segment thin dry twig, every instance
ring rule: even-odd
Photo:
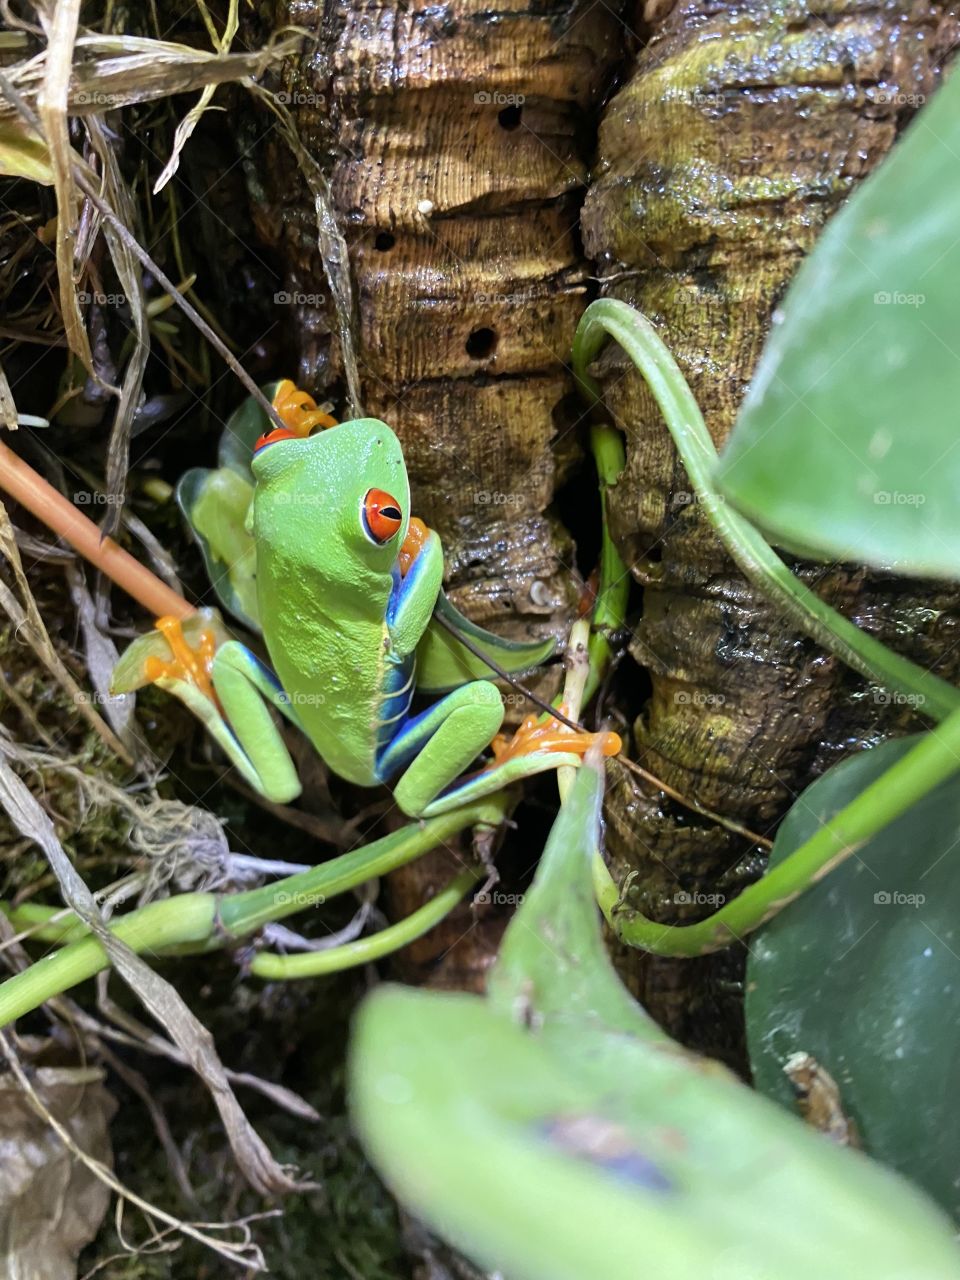
[[[0,582],[0,606],[14,623],[18,635],[25,637],[39,659],[68,695],[81,713],[115,754],[127,764],[133,765],[133,760],[120,740],[99,714],[61,660],[50,639],[23,570],[12,527],[4,505],[0,501],[0,553],[11,566],[23,603],[19,603],[4,583]]]
[[[79,187],[104,219],[115,231],[118,237],[210,343],[256,401],[274,425],[282,429],[285,425],[276,410],[241,364],[218,335],[135,238],[103,197],[97,192],[94,177],[82,160],[73,155],[73,173]],[[23,120],[40,138],[44,137],[41,122],[12,84],[8,76],[0,70],[0,87],[9,100],[15,104]]]
[[[292,29],[272,39],[264,48],[231,54],[220,54],[169,41],[131,35],[115,36],[94,32],[79,33],[73,44],[84,56],[84,62],[74,65],[67,87],[66,109],[70,116],[82,116],[158,100],[263,74],[268,67],[293,54],[302,42],[302,33]],[[47,73],[48,49],[7,69],[14,89],[32,106],[36,102]],[[17,113],[11,103],[0,98],[0,123],[8,123]]]
[[[134,342],[124,372],[107,452],[105,483],[107,494],[106,514],[101,527],[105,536],[113,536],[117,531],[124,502],[130,443],[134,418],[142,393],[143,381],[150,352],[150,337],[142,271],[127,242],[119,236],[110,220],[104,220],[103,231],[114,267],[131,313]],[[86,125],[91,144],[100,161],[104,197],[125,221],[132,224],[135,219],[134,203],[128,187],[121,175],[114,148],[109,141],[101,117],[93,116],[87,120]]]
[[[199,100],[178,125],[174,136],[171,154],[160,176],[154,185],[154,194],[159,193],[175,174],[179,166],[181,153],[203,115],[208,108],[217,86],[209,83],[203,89]],[[202,0],[196,0],[217,53],[222,56],[227,55],[239,28],[239,0],[231,0],[223,34],[218,35],[212,18]]]
[[[52,21],[42,9],[39,15],[47,36],[48,44],[44,79],[37,105],[45,143],[49,150],[58,210],[56,241],[56,252],[61,309],[68,345],[94,379],[99,381],[81,312],[74,277],[75,253],[78,229],[77,215],[78,197],[73,173],[72,152],[68,129],[68,92],[82,0],[59,0],[52,12]]]

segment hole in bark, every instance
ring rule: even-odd
[[[552,407],[551,416],[555,432],[554,443],[557,437],[565,436],[571,429],[585,422],[588,416],[583,400],[575,392],[568,392]]]
[[[375,238],[374,243],[375,249],[381,252],[386,252],[393,248],[395,244],[395,237],[392,233],[386,232],[379,232]]]
[[[475,359],[484,359],[492,355],[497,345],[497,335],[490,327],[482,327],[471,332],[466,340],[465,347],[467,354]]]
[[[509,131],[515,130],[521,124],[522,107],[518,105],[510,105],[503,108],[498,114],[498,120],[500,125],[504,130]]]

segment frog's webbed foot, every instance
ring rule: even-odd
[[[199,631],[195,647],[186,636],[180,619],[171,615],[166,615],[155,620],[155,628],[165,639],[172,656],[167,660],[151,653],[144,659],[144,676],[147,683],[155,683],[161,680],[174,680],[187,683],[208,699],[215,700],[215,696],[211,674],[217,643],[212,627],[204,627]]]
[[[153,682],[185,704],[200,720],[250,787],[277,803],[287,803],[299,794],[300,786],[296,771],[272,714],[271,706],[296,724],[296,716],[274,673],[240,642],[232,638],[214,609],[204,609],[182,621],[172,616],[158,619],[152,632],[139,638],[127,648],[114,670],[111,691],[128,692]]]
[[[557,719],[531,715],[524,720],[510,739],[500,733],[491,743],[494,759],[489,768],[496,768],[510,761],[536,754],[554,752],[583,756],[595,744],[599,744],[602,754],[607,757],[617,755],[623,747],[619,735],[611,731],[593,733],[575,729]],[[558,709],[561,715],[568,714],[564,703]]]
[[[297,388],[290,379],[282,379],[275,390],[272,404],[287,428],[299,436],[308,436],[318,427],[325,429],[337,425],[337,421],[327,412],[325,407],[318,407],[314,399],[308,393]]]
[[[153,630],[132,642],[123,653],[114,670],[110,689],[115,693],[131,692],[148,684],[160,682],[161,686],[176,691],[187,689],[194,696],[213,702],[214,695],[211,671],[214,657],[230,636],[216,609],[204,608],[182,620],[170,616],[158,619]]]
[[[272,404],[284,426],[272,428],[260,436],[255,446],[255,451],[266,445],[285,439],[307,437],[318,429],[326,429],[338,425],[336,420],[322,407],[318,407],[312,397],[306,392],[298,389],[290,379],[279,381],[273,397]]]

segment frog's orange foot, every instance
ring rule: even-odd
[[[290,379],[284,379],[279,382],[273,397],[272,406],[284,424],[283,428],[275,428],[261,435],[255,446],[255,452],[266,445],[287,439],[308,437],[316,428],[327,428],[338,425],[335,419],[324,410],[319,408],[313,398],[306,392],[298,389]]]
[[[189,683],[211,700],[216,700],[211,678],[211,671],[216,645],[216,639],[213,629],[205,628],[199,632],[197,648],[193,648],[184,635],[180,619],[171,615],[167,615],[155,620],[155,627],[165,637],[173,658],[166,660],[152,656],[146,658],[144,664],[144,674],[147,681],[152,683],[162,678],[176,679]]]
[[[544,752],[572,753],[582,756],[597,742],[604,756],[615,756],[621,751],[622,745],[619,735],[609,731],[594,733],[574,729],[555,718],[545,719],[532,715],[524,720],[511,739],[498,734],[491,745],[494,757],[493,767],[523,756]],[[565,705],[561,703],[560,714],[567,715]]]

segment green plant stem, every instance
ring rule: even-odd
[[[18,933],[27,934],[30,941],[40,941],[61,945],[85,936],[89,932],[86,926],[75,917],[69,908],[27,903],[14,907],[0,902],[0,912]]]
[[[327,950],[284,955],[264,952],[258,954],[250,964],[250,971],[257,976],[274,981],[321,976],[377,960],[416,940],[440,922],[459,902],[484,873],[483,867],[471,867],[461,872],[430,900],[404,919],[375,933]]]
[[[795,577],[754,526],[727,504],[712,480],[718,456],[698,406],[676,362],[650,323],[627,304],[610,298],[593,301],[581,318],[573,343],[573,366],[580,388],[591,401],[600,401],[600,388],[586,370],[608,337],[614,338],[642,374],[658,404],[693,487],[721,541],[743,574],[764,596],[782,607],[789,619],[829,651],[876,684],[914,697],[925,713],[940,721],[960,706],[960,690],[896,654],[833,609]]]
[[[318,904],[363,882],[412,861],[471,825],[495,826],[502,822],[510,801],[509,793],[501,793],[436,818],[411,824],[358,851],[349,852],[316,867],[254,890],[234,894],[190,893],[151,903],[111,922],[111,931],[137,953],[204,951],[227,945],[271,922]],[[89,934],[69,943],[0,984],[0,1028],[106,968],[110,962],[99,941]],[[67,925],[79,927],[73,918],[63,921],[65,937]],[[14,919],[20,908],[6,913]],[[45,926],[60,929],[60,923]],[[31,913],[40,911],[33,903]]]
[[[603,863],[594,859],[594,882],[601,908],[618,937],[627,944],[664,956],[696,956],[725,947],[763,924],[877,833],[960,768],[960,711],[955,712],[921,739],[914,748],[848,804],[803,845],[734,900],[704,921],[690,925],[666,925],[652,921],[619,902],[618,892]]]
[[[592,616],[588,649],[590,664],[581,704],[587,705],[597,689],[612,656],[609,634],[620,629],[624,625],[631,580],[630,575],[609,532],[608,489],[617,482],[625,464],[625,451],[622,437],[616,429],[606,424],[592,424],[591,429],[591,446],[597,469],[600,487],[602,520],[602,539],[597,594]]]
[[[411,824],[363,848],[349,852],[318,866],[256,889],[221,899],[219,926],[232,936],[244,936],[266,923],[282,919],[309,906],[319,905],[328,898],[406,864],[451,838],[468,826],[498,826],[504,819],[511,798],[502,792],[441,816]]]
[[[137,953],[161,951],[168,947],[194,943],[201,950],[215,935],[217,897],[210,893],[188,893],[166,900],[152,903],[116,920],[110,931]],[[40,1006],[44,1002],[108,967],[109,961],[99,941],[88,935],[39,960],[0,985],[0,1027]]]
[[[595,673],[594,662],[598,656],[591,648],[592,633],[590,624],[586,618],[580,618],[572,626],[567,647],[567,667],[562,694],[562,702],[571,718],[578,721],[588,684]],[[557,772],[558,791],[561,804],[565,803],[575,780],[577,768],[569,765],[560,768]],[[605,663],[609,654],[601,651],[598,658]]]

